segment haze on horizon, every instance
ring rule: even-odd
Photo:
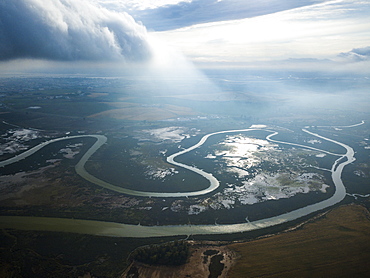
[[[368,102],[367,85],[370,66],[370,24],[368,17],[370,10],[370,2],[349,0],[307,0],[298,2],[285,0],[244,1],[240,0],[164,0],[160,1],[118,0],[54,0],[46,2],[41,0],[0,0],[0,75],[7,76],[26,74],[45,76],[52,74],[119,77],[144,78],[155,82],[158,93],[166,95],[187,93],[224,94],[221,98],[229,96],[225,90],[239,90],[256,95],[263,93],[275,94],[277,98],[303,105],[322,103],[337,105],[338,101],[337,95],[341,94],[341,102],[349,107],[348,97],[354,98],[353,87],[334,82],[336,78],[361,78],[361,83],[356,88],[356,103]],[[265,84],[247,82],[248,76],[266,79]],[[291,78],[299,79],[303,82],[291,84],[291,80],[278,83],[276,81]],[[325,77],[329,80],[322,86],[317,84],[316,79]],[[222,84],[223,80],[232,80],[234,84]],[[240,82],[242,75],[243,87]]]

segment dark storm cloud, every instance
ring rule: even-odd
[[[0,0],[0,60],[8,60],[18,58],[35,58],[68,61],[79,60],[110,60],[141,61],[147,59],[150,55],[149,47],[146,41],[146,29],[126,13],[118,13],[93,5],[89,2],[81,0]]]
[[[300,1],[282,0],[224,0],[220,1],[214,0],[195,0],[191,2],[181,2],[175,5],[170,5],[159,7],[155,9],[138,10],[133,12],[136,19],[142,21],[147,28],[160,31],[176,29],[201,23],[205,23],[246,18],[268,14],[314,4],[323,1],[317,0],[304,0]]]
[[[370,46],[366,46],[368,47],[359,48],[355,48],[348,52],[342,53],[338,56],[345,58],[348,58],[355,61],[365,61],[370,60]]]

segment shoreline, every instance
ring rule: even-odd
[[[330,222],[332,217],[344,210],[350,213],[365,213],[368,217],[370,214],[369,209],[361,205],[351,203],[330,209],[298,224],[284,230],[280,232],[268,234],[251,239],[231,241],[195,240],[189,240],[192,250],[192,252],[188,261],[185,265],[175,267],[155,265],[148,265],[137,262],[132,262],[125,270],[120,277],[123,278],[129,277],[130,270],[135,270],[140,275],[137,277],[184,277],[193,273],[200,273],[207,278],[209,274],[210,258],[215,255],[222,255],[223,259],[219,261],[223,266],[222,273],[218,277],[223,278],[236,276],[229,276],[230,272],[240,263],[245,255],[244,253],[239,253],[235,246],[246,246],[247,250],[249,245],[267,241],[273,243],[275,238],[285,237],[289,238],[299,233],[305,232],[314,227],[320,222],[323,224]],[[208,251],[216,251],[219,253],[209,256],[205,261],[205,252]],[[337,217],[333,223],[340,226]],[[170,273],[174,276],[164,276]],[[320,241],[320,237],[316,240]]]

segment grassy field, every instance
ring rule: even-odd
[[[355,205],[350,205],[338,208],[330,212],[322,218],[314,222],[305,225],[297,230],[266,238],[246,243],[234,244],[227,246],[238,254],[239,258],[229,273],[229,277],[344,277],[370,277],[370,229],[369,212],[363,207]]]

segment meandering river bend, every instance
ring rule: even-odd
[[[275,131],[265,130],[271,132],[266,139],[276,143],[292,145],[304,148],[308,148],[338,156],[338,158],[333,164],[331,170],[331,175],[335,188],[335,193],[329,198],[323,201],[276,216],[246,223],[222,225],[183,225],[161,226],[149,226],[133,225],[110,222],[73,219],[38,217],[6,216],[0,216],[0,228],[11,228],[25,230],[35,230],[68,232],[88,234],[103,236],[132,237],[156,237],[186,235],[227,234],[250,231],[273,226],[291,221],[329,207],[338,203],[344,199],[346,195],[346,189],[341,179],[341,175],[344,167],[354,161],[354,150],[350,147],[342,143],[303,129],[304,132],[319,138],[332,142],[341,146],[346,150],[346,154],[336,154],[311,147],[292,143],[273,140],[272,137],[279,133]],[[232,130],[216,132],[203,136],[199,142],[191,147],[174,154],[168,157],[167,161],[172,164],[192,171],[201,175],[210,181],[210,187],[200,191],[174,193],[152,192],[137,191],[123,188],[108,183],[97,178],[89,173],[85,169],[85,165],[88,160],[108,139],[102,135],[85,135],[65,137],[55,139],[42,143],[19,155],[10,159],[0,162],[0,168],[16,162],[33,154],[45,146],[58,141],[77,138],[92,137],[97,139],[93,146],[85,153],[75,167],[78,174],[87,180],[102,187],[122,193],[135,196],[160,197],[182,197],[202,195],[210,193],[219,187],[219,181],[211,174],[192,166],[186,165],[175,161],[176,157],[193,150],[203,145],[209,137],[217,134],[226,133],[244,132],[262,129],[244,129],[240,130]],[[342,159],[344,156],[346,160]]]

